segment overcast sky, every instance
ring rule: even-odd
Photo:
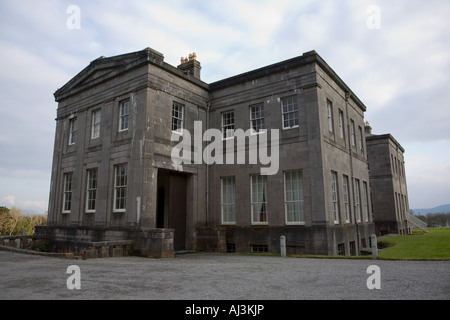
[[[52,94],[99,56],[109,57],[150,47],[162,53],[167,63],[177,67],[181,57],[195,51],[202,66],[202,80],[208,83],[301,55],[315,49],[367,106],[365,120],[370,122],[374,134],[391,133],[405,149],[406,169],[410,208],[429,208],[450,202],[450,1],[446,0],[319,0],[282,0],[268,1],[218,0],[106,1],[0,0],[0,206],[13,206],[41,213],[47,211],[49,192],[57,105]],[[72,5],[79,7],[79,17],[72,9]]]

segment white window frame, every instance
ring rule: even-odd
[[[250,126],[252,134],[257,134],[262,133],[266,131],[265,125],[264,112],[264,104],[263,103],[259,104],[251,105],[249,109],[250,111]]]
[[[363,151],[364,151],[364,141],[363,143],[364,138],[363,131],[361,126],[358,126],[359,140],[360,150]]]
[[[368,197],[368,183],[364,181],[363,182],[363,218],[365,222],[369,222]]]
[[[74,118],[69,119],[69,145],[74,145],[76,141],[77,123],[77,117],[72,117]]]
[[[351,139],[351,143],[352,147],[355,147],[356,145],[355,128],[355,123],[352,119],[351,121],[350,131]]]
[[[345,135],[344,120],[344,113],[343,111],[339,109],[339,133],[341,138],[344,139],[345,139]]]
[[[172,132],[179,133],[177,134],[182,134],[184,127],[184,112],[185,108],[182,104],[175,102],[173,102],[172,111],[172,122],[171,124]]]
[[[115,170],[114,179],[114,212],[125,212],[127,204],[127,190],[128,170],[128,166],[125,162],[124,164],[119,164],[114,166],[114,172]],[[121,174],[124,167],[125,174]],[[123,204],[121,203],[123,200]]]
[[[358,223],[360,223],[362,218],[361,215],[361,204],[360,200],[361,198],[360,187],[360,183],[359,179],[355,179],[354,183],[355,189],[355,211],[357,222]]]
[[[347,175],[343,175],[343,189],[344,203],[345,217],[345,221],[346,223],[350,223],[351,219],[350,208],[350,203],[349,198],[350,200],[349,194],[350,196],[349,189],[349,178]]]
[[[338,182],[338,176],[337,172],[333,171],[331,173],[332,201],[333,206],[334,222],[335,224],[339,224],[340,219],[339,218],[339,201]]]
[[[221,209],[222,225],[235,225],[236,223],[236,181],[234,176],[232,177],[221,177]]]
[[[97,168],[87,169],[87,175],[86,196],[86,207],[85,212],[90,213],[94,213],[96,210],[97,191],[98,183],[98,170]]]
[[[303,180],[302,171],[300,170],[293,171],[284,171],[284,189],[285,211],[285,221],[286,225],[305,225],[304,210]]]
[[[298,128],[299,126],[299,111],[297,98],[296,96],[292,96],[290,97],[282,98],[281,101],[282,123],[282,125],[283,129],[287,129]],[[286,122],[287,121],[289,126],[285,126]],[[287,119],[285,118],[288,117]]]
[[[127,131],[129,127],[129,121],[130,103],[130,99],[120,102],[119,111],[119,132]]]
[[[97,109],[92,112],[92,124],[91,135],[91,139],[96,139],[100,137],[101,121],[101,109]]]
[[[252,225],[268,225],[268,202],[267,195],[268,197],[267,186],[267,175],[250,175],[251,195],[251,221]]]
[[[221,117],[222,121],[222,136],[223,140],[230,139],[234,139],[235,120],[234,117],[234,110],[230,110],[232,111],[227,111],[222,113]]]
[[[327,112],[328,128],[329,132],[333,133],[334,132],[333,117],[333,106],[331,101],[327,99]]]
[[[63,177],[63,202],[62,213],[69,213],[71,212],[72,204],[72,194],[73,188],[72,190],[73,180],[73,172],[67,172],[69,173],[64,173]]]

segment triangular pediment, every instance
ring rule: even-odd
[[[54,95],[57,102],[58,101],[66,97],[111,78],[137,65],[151,61],[159,60],[163,63],[163,55],[149,48],[145,49],[145,50],[107,58],[102,56],[94,60],[84,69],[61,88],[57,90]]]
[[[74,87],[82,86],[87,83],[94,81],[118,69],[121,66],[117,66],[113,67],[95,68],[82,79],[81,79],[76,83]]]

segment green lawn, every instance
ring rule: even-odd
[[[378,247],[383,249],[379,253],[378,258],[387,260],[391,259],[396,260],[450,260],[450,228],[428,228],[428,233],[425,233],[420,230],[414,230],[412,235],[397,235],[391,236],[378,240]]]

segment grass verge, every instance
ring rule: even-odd
[[[395,235],[384,238],[378,241],[378,246],[383,249],[379,253],[378,259],[391,260],[435,260],[450,261],[450,228],[428,228],[428,233],[425,233],[419,230],[413,230],[413,235]]]
[[[450,261],[450,228],[428,228],[428,234],[418,229],[414,229],[412,235],[394,235],[378,240],[378,246],[379,250],[378,259],[383,260],[417,260],[440,261]],[[338,256],[316,255],[305,255],[287,255],[288,257],[297,258],[339,259],[372,259],[372,255],[354,256]],[[275,256],[279,257],[280,254],[273,253],[231,253],[235,255]]]

